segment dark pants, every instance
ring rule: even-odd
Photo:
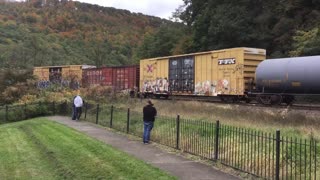
[[[82,107],[76,107],[75,110],[75,114],[76,120],[79,120],[81,116],[82,112]]]
[[[150,139],[151,130],[153,129],[154,124],[155,123],[151,121],[149,122],[145,122],[144,120],[144,126],[143,141],[145,143],[149,143]]]

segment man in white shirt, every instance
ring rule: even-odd
[[[79,120],[82,113],[83,100],[82,99],[80,96],[81,95],[77,95],[74,99],[75,113],[76,120]]]

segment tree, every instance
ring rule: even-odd
[[[14,102],[20,98],[24,95],[32,91],[34,91],[35,87],[34,85],[30,84],[30,80],[34,79],[33,78],[32,75],[32,71],[26,70],[28,71],[22,70],[24,71],[17,69],[8,69],[4,70],[0,70],[0,90],[1,94],[0,95],[0,99],[1,103],[8,104]]]
[[[101,40],[95,39],[87,43],[87,53],[88,51],[87,57],[93,61],[95,66],[100,67],[106,64],[108,64],[109,58],[108,58],[111,52],[111,46],[108,40]]]
[[[148,34],[146,35],[142,44],[139,48],[138,52],[138,56],[140,59],[145,58],[147,58],[165,56],[173,55],[175,50],[177,50],[176,47],[182,44],[179,44],[180,40],[185,36],[186,32],[187,32],[185,28],[181,27],[181,28],[172,27],[167,25],[162,25],[164,26],[160,27],[158,31],[157,31],[153,34]],[[184,53],[181,51],[179,51],[179,53]],[[180,47],[178,48],[182,49],[184,48]]]
[[[160,18],[133,13],[125,10],[122,10],[66,0],[28,0],[24,2],[6,2],[0,1],[0,12],[1,16],[0,21],[0,64],[7,67],[17,66],[23,68],[32,66],[55,65],[78,64],[95,64],[99,66],[108,65],[116,65],[131,64],[135,63],[138,47],[142,42],[145,34],[152,33],[165,24],[169,26],[174,26],[177,24]],[[172,50],[167,50],[165,52],[172,52]],[[170,39],[168,44],[172,44]],[[164,46],[164,43],[159,44]]]
[[[295,50],[290,51],[290,56],[298,56],[315,55],[319,55],[320,53],[320,34],[319,27],[317,27],[309,31],[297,31],[296,34],[293,38],[294,41],[293,45],[293,49]]]
[[[279,57],[288,56],[292,49],[293,37],[297,30],[308,31],[319,25],[320,11],[320,5],[318,1],[304,0],[287,0],[281,1],[271,0],[267,1],[257,0],[241,0],[237,1],[227,0],[184,0],[185,4],[175,12],[174,16],[179,16],[182,21],[189,26],[193,33],[192,40],[194,51],[200,51],[233,47],[242,46],[248,46],[261,48],[265,48],[270,56]]]

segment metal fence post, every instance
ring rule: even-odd
[[[275,179],[278,180],[280,179],[280,140],[281,142],[280,137],[280,130],[277,130],[276,133],[276,170]]]
[[[215,147],[214,151],[215,149],[215,154],[214,159],[217,160],[218,160],[218,156],[219,150],[218,151],[219,145],[219,136],[220,124],[219,120],[217,121],[216,122],[216,126],[215,141]]]
[[[24,115],[26,116],[24,116],[26,120],[27,118],[27,103],[25,103],[24,106]]]
[[[67,100],[65,100],[62,106],[63,107],[63,111],[62,109],[64,115],[66,115],[68,112],[68,105]]]
[[[180,115],[177,115],[176,124],[176,134],[177,132],[176,137],[176,149],[179,149],[180,137]]]
[[[8,121],[8,105],[6,105],[5,108],[5,120]]]
[[[53,115],[57,114],[56,113],[55,105],[55,101],[54,100],[52,104],[53,108],[52,106],[53,110]]]
[[[113,116],[113,106],[112,104],[111,109],[110,122],[110,128],[112,128]]]
[[[97,104],[96,118],[96,124],[98,124],[99,114],[99,104]]]
[[[129,129],[130,119],[130,108],[128,108],[127,115],[127,133],[129,133]]]
[[[317,147],[317,142],[318,141],[314,140],[314,154],[315,156],[314,160],[315,158],[314,163],[314,173],[315,171],[314,175],[315,175],[314,179],[316,180],[317,178],[317,149],[318,145]]]
[[[86,119],[87,115],[88,103],[85,103],[85,115],[84,119]]]

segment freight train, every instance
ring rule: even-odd
[[[241,47],[235,48],[218,50],[179,55],[145,59],[141,60],[139,65],[96,68],[91,66],[61,66],[35,67],[34,74],[39,77],[39,80],[43,79],[51,81],[50,74],[54,74],[58,71],[61,75],[60,82],[64,81],[64,75],[77,74],[76,79],[79,80],[79,85],[86,87],[95,85],[110,86],[116,91],[128,91],[132,96],[136,93],[144,97],[167,98],[170,96],[218,97],[223,101],[233,102],[242,101],[249,102],[254,99],[264,104],[271,104],[292,103],[296,95],[320,94],[320,85],[317,80],[320,74],[317,69],[320,64],[320,56],[316,56],[293,58],[271,59],[266,60],[266,50],[262,49]],[[74,69],[78,69],[76,74]]]

